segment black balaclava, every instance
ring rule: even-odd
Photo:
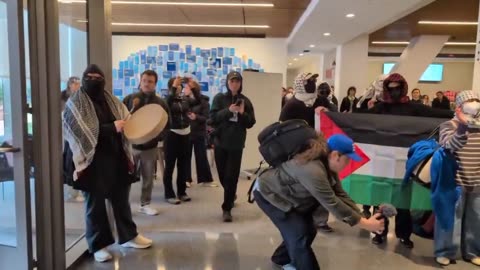
[[[304,87],[306,92],[309,93],[315,93],[316,89],[316,78],[310,78],[307,82],[305,86]]]
[[[82,81],[82,87],[89,96],[92,99],[96,100],[103,99],[104,97],[105,77],[105,76],[102,70],[95,64],[90,64],[86,69],[83,74]],[[101,75],[104,78],[101,80],[87,80],[88,75],[89,73],[93,73]]]
[[[318,88],[318,95],[322,97],[328,97],[330,95],[331,91],[330,85],[326,82],[324,82],[320,84]]]

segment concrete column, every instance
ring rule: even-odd
[[[335,80],[335,95],[339,100],[347,95],[347,91],[350,86],[355,86],[360,94],[367,86],[368,82],[368,46],[369,39],[368,34],[364,34],[348,42],[337,47],[336,53]]]
[[[106,84],[105,89],[112,92],[112,42],[111,19],[111,0],[96,0],[94,1],[88,1],[88,60],[89,64],[97,64],[102,69],[105,74],[105,80]]]
[[[472,90],[479,91],[480,91],[480,43],[480,27],[477,26],[477,42],[475,54],[474,70],[473,77],[473,83]],[[478,20],[480,24],[480,10],[479,12],[479,18]]]
[[[449,38],[449,36],[429,35],[424,35],[412,39],[407,47],[402,53],[399,60],[392,69],[391,73],[399,73],[404,76],[409,85],[409,89],[414,89],[417,85],[419,80],[426,69],[434,60],[438,54],[442,49]]]

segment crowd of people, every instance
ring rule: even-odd
[[[191,159],[195,154],[197,182],[202,186],[216,187],[207,156],[207,147],[213,147],[218,177],[225,194],[221,206],[221,219],[225,222],[233,222],[232,210],[237,196],[237,188],[247,133],[256,123],[253,104],[242,92],[243,78],[239,72],[230,72],[226,79],[227,92],[215,95],[210,106],[208,97],[201,94],[200,85],[192,78],[177,77],[170,79],[168,97],[162,98],[155,93],[158,77],[155,71],[147,70],[141,74],[138,91],[124,98],[123,103],[105,89],[105,75],[96,65],[89,65],[81,78],[72,78],[62,96],[65,103],[62,117],[64,137],[64,168],[65,182],[82,192],[85,201],[86,237],[90,251],[100,263],[113,258],[106,248],[114,242],[107,215],[105,199],[109,200],[112,206],[120,245],[131,248],[149,248],[153,241],[138,233],[131,211],[129,199],[131,184],[141,180],[141,194],[139,212],[151,216],[157,215],[159,211],[150,205],[158,158],[163,155],[164,163],[163,180],[165,201],[173,205],[187,203],[192,200],[187,193],[188,186],[192,185]],[[445,122],[440,128],[440,144],[455,155],[459,164],[456,181],[460,189],[456,222],[464,224],[462,234],[456,237],[453,232],[434,226],[434,251],[437,263],[447,266],[454,259],[460,240],[463,259],[480,266],[479,230],[480,218],[478,211],[480,204],[477,157],[479,152],[480,123],[470,111],[480,111],[480,94],[466,90],[457,96],[455,113],[451,109],[450,101],[439,91],[431,105],[416,87],[409,95],[408,83],[399,73],[381,76],[357,99],[355,86],[350,87],[339,105],[331,86],[326,82],[317,83],[318,74],[303,73],[296,76],[293,88],[283,89],[280,120],[302,119],[313,129],[316,115],[323,111],[346,113],[364,113],[443,118]],[[345,135],[334,135],[327,139],[319,134],[307,142],[287,161],[262,172],[258,177],[252,192],[259,207],[280,231],[283,241],[272,256],[272,261],[285,269],[320,269],[311,245],[318,229],[324,232],[334,232],[328,223],[329,212],[352,227],[356,225],[373,233],[372,243],[378,245],[384,243],[390,222],[366,204],[361,210],[343,189],[337,174],[351,161],[361,159],[355,151],[353,141]],[[158,104],[168,113],[167,127],[156,137],[141,145],[131,145],[122,133],[129,116],[148,104]],[[410,209],[397,209],[395,220],[395,234],[404,248],[413,248],[412,233],[414,229]],[[173,171],[177,168],[176,189],[173,183]],[[163,154],[159,155],[159,144]]]

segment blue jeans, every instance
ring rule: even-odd
[[[282,211],[268,202],[258,191],[254,191],[255,200],[264,213],[268,216],[279,230],[282,236],[283,240],[281,244],[275,251],[271,259],[276,265],[285,265],[289,264],[293,266],[298,270],[321,270],[311,246],[315,238],[317,231],[314,225],[312,214],[313,214],[313,210],[307,213],[300,213],[293,210],[287,213]]]
[[[437,221],[435,222],[434,239],[435,257],[445,257],[451,259],[455,259],[458,248],[460,246],[463,259],[470,260],[480,256],[480,193],[470,193],[463,191],[457,203],[454,224],[454,229],[450,231],[442,230]]]

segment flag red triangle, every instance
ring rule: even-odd
[[[319,117],[318,115],[315,116],[320,118],[320,130],[324,135],[326,139],[335,134],[341,134],[349,136],[333,122],[328,115],[322,112]],[[339,179],[342,180],[351,174],[359,168],[370,161],[370,158],[364,153],[362,149],[355,144],[355,152],[363,159],[359,162],[351,160],[347,166],[339,173]]]

